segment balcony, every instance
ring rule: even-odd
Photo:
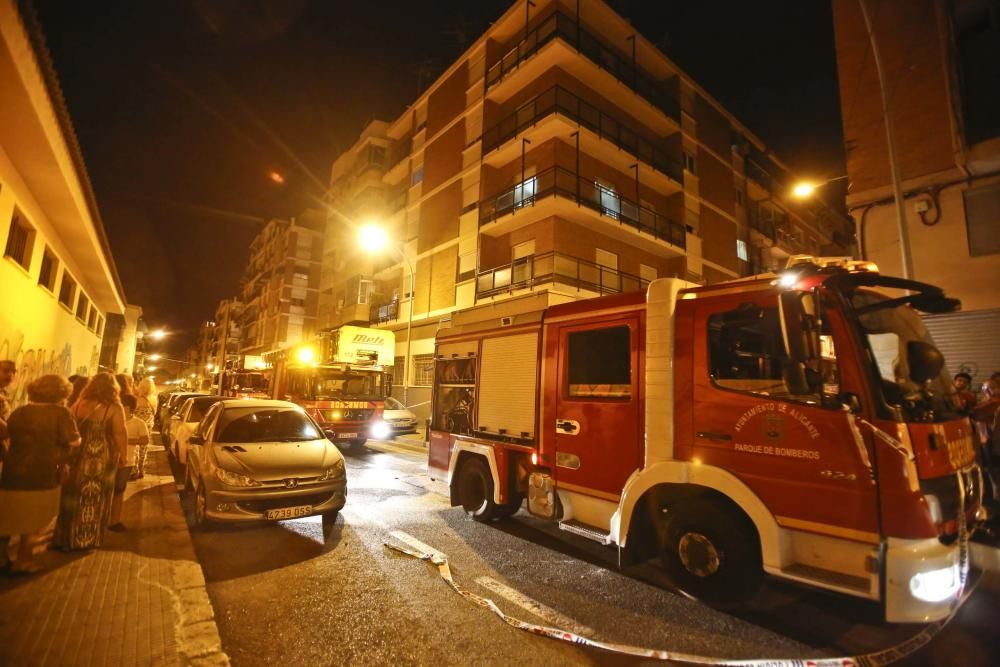
[[[369,311],[369,320],[372,325],[380,325],[395,321],[399,318],[399,301],[392,301],[391,302],[382,304],[371,304]]]
[[[476,299],[491,298],[521,290],[532,290],[541,285],[565,286],[577,292],[586,292],[590,295],[605,295],[644,289],[649,283],[636,276],[629,274],[582,259],[559,253],[551,252],[522,258],[506,265],[478,273],[476,285]]]
[[[678,123],[680,117],[679,102],[665,90],[664,84],[651,79],[633,66],[632,62],[604,45],[593,35],[579,27],[576,20],[561,13],[555,13],[529,32],[527,36],[487,70],[485,84],[487,92],[535,54],[543,47],[554,40],[561,39],[600,68],[606,71],[637,94],[642,97],[668,117]]]
[[[612,117],[602,112],[565,88],[554,86],[519,107],[512,113],[484,132],[482,138],[484,155],[517,136],[551,114],[560,114],[594,133],[599,139],[606,140],[679,183],[683,183],[683,168],[679,160],[672,159],[667,153]]]
[[[508,190],[481,202],[479,207],[481,228],[521,209],[532,206],[549,197],[567,200],[631,229],[656,241],[662,241],[681,249],[686,248],[686,228],[681,224],[635,202],[600,184],[593,178],[581,176],[561,167],[552,167],[524,180]]]

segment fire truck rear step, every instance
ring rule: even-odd
[[[586,538],[600,543],[604,545],[611,545],[611,535],[598,529],[573,520],[558,523],[560,529]]]
[[[795,563],[784,568],[780,571],[789,578],[807,582],[812,582],[826,587],[863,594],[867,594],[870,589],[870,582],[867,578],[799,563]]]

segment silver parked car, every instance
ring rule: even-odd
[[[319,514],[323,517],[324,537],[328,536],[346,499],[346,479],[345,462],[339,450],[300,406],[285,401],[250,399],[228,399],[213,404],[196,431],[188,440],[186,488],[195,495],[194,517],[196,525],[203,526],[214,521],[250,521],[290,519]]]
[[[386,397],[383,415],[383,420],[388,425],[391,430],[392,435],[407,433],[415,433],[417,424],[417,416],[407,408],[399,401],[392,397]]]

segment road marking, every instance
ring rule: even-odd
[[[425,544],[416,538],[402,531],[396,530],[389,532],[391,536],[409,545],[415,549],[424,553],[444,558],[446,556],[443,553]]]
[[[554,627],[568,629],[576,634],[585,635],[593,635],[593,630],[535,600],[504,584],[489,577],[481,576],[475,580],[478,584],[543,619]]]

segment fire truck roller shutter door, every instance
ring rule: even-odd
[[[538,357],[538,332],[527,333],[484,339],[483,346],[477,428],[492,433],[503,433],[513,437],[534,438],[536,411],[536,392]]]

